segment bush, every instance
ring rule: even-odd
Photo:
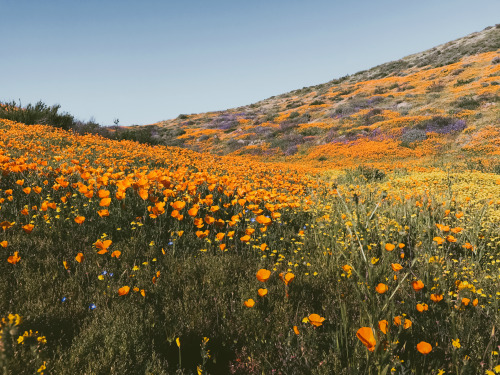
[[[456,106],[463,109],[474,110],[480,107],[481,103],[472,96],[466,96],[459,98],[457,102],[455,104]]]
[[[313,101],[311,104],[310,102],[311,107],[313,105],[321,105],[325,104],[324,101],[318,100]]]
[[[405,147],[409,147],[411,143],[425,140],[427,137],[426,132],[425,130],[417,129],[410,129],[403,134],[401,138],[401,146]]]
[[[0,118],[2,118],[23,123],[27,125],[41,124],[45,125],[49,125],[67,130],[71,128],[76,123],[73,116],[66,112],[60,113],[59,111],[60,107],[59,103],[50,107],[41,101],[38,101],[35,105],[29,104],[23,108],[14,101],[11,102],[4,104],[0,103]]]
[[[443,91],[445,87],[444,85],[440,83],[434,83],[428,87],[426,91],[429,93],[434,92],[439,92]]]
[[[472,78],[471,79],[463,80],[459,79],[454,85],[454,87],[457,87],[465,85],[470,83],[474,81],[476,79]]]

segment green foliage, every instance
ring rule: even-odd
[[[29,125],[40,124],[49,125],[67,130],[71,128],[75,124],[75,120],[73,116],[66,112],[60,113],[59,110],[61,106],[57,104],[50,107],[41,101],[37,102],[35,105],[29,104],[25,107],[22,107],[14,101],[7,103],[0,103],[0,118],[6,119],[23,123]]]

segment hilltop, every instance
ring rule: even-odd
[[[194,114],[181,114],[175,119],[164,121],[145,127],[131,127],[128,131],[150,132],[152,139],[161,144],[177,146],[199,151],[223,155],[254,155],[261,158],[292,161],[307,161],[314,164],[336,166],[354,165],[362,161],[376,164],[391,158],[395,163],[416,159],[432,160],[438,155],[470,161],[480,154],[483,161],[496,157],[500,143],[499,117],[500,79],[500,24],[416,54],[319,85],[304,88],[269,98],[253,104],[223,111]]]

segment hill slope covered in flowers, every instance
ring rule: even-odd
[[[497,158],[500,141],[499,125],[500,71],[500,26],[493,27],[421,53],[362,72],[315,86],[307,87],[245,106],[224,111],[179,116],[175,119],[157,123],[152,127],[155,139],[164,144],[224,155],[255,155],[267,159],[300,161],[305,159],[311,165],[327,165],[331,167],[356,165],[361,161],[377,164],[389,157],[397,164],[418,161],[433,162],[436,156],[445,154],[451,159],[460,159],[472,164],[476,163],[478,153],[483,161]]]

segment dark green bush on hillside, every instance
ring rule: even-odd
[[[6,119],[23,123],[27,125],[42,124],[61,128],[67,130],[71,128],[75,124],[75,120],[73,116],[66,112],[59,113],[60,106],[59,103],[50,107],[41,101],[38,101],[35,105],[29,104],[23,108],[14,101],[4,104],[0,103],[0,118]]]

